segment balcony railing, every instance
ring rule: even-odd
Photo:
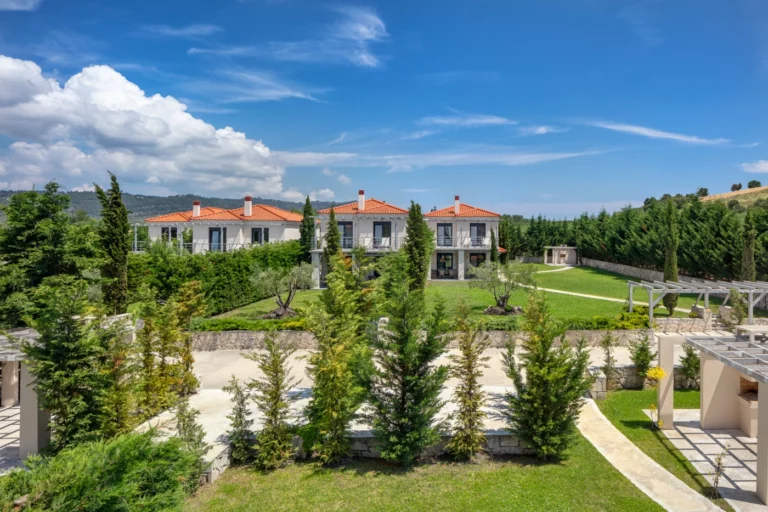
[[[445,236],[440,237],[436,237],[436,246],[440,248],[445,248],[449,247],[454,248],[490,248],[490,237],[473,237],[467,236],[463,237]]]
[[[164,242],[175,251],[181,254],[191,253],[212,252],[228,252],[241,249],[248,249],[256,246],[265,245],[258,243],[240,243],[212,244],[208,242],[183,243],[173,240]],[[150,242],[142,241],[132,242],[132,251],[137,253],[146,251]],[[160,243],[160,241],[155,241],[152,243]]]
[[[454,239],[452,236],[438,236],[437,239],[437,246],[440,247],[453,247]]]
[[[405,237],[400,237],[391,236],[389,237],[341,237],[341,246],[342,250],[350,250],[354,248],[361,247],[373,251],[385,251],[396,250],[403,244]],[[317,239],[313,238],[311,241],[311,247],[316,250],[320,250],[324,247],[325,243],[324,239]]]

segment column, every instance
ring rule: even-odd
[[[758,431],[756,481],[756,491],[759,498],[762,502],[768,504],[768,385],[759,381],[758,388],[758,423],[757,427]]]
[[[701,427],[705,429],[724,429],[739,428],[739,404],[737,398],[740,392],[740,372],[728,366],[707,354],[701,352],[701,390],[700,397]]]
[[[662,425],[662,429],[674,429],[674,347],[683,343],[684,339],[682,335],[674,334],[662,334],[657,336],[658,342],[658,347],[659,367],[665,371],[665,377],[659,382],[658,389],[658,417],[661,421]]]
[[[33,386],[33,378],[25,364],[20,363],[21,369],[20,425],[19,456],[22,460],[30,455],[39,453],[50,442],[50,432],[49,428],[50,414],[39,408],[37,394]]]
[[[458,280],[464,280],[465,278],[464,274],[465,258],[465,251],[459,249],[458,254]]]
[[[18,405],[19,401],[19,362],[13,361],[7,361],[3,363],[2,372],[2,396],[0,400],[0,406],[7,407]]]

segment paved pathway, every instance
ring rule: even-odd
[[[533,272],[537,274],[544,273],[560,272],[569,270],[575,267],[573,266],[563,266],[563,267],[552,270],[546,270]]]
[[[543,288],[537,288],[540,290],[551,293],[555,293],[591,299],[608,301],[618,303],[626,303],[627,299],[621,299],[610,297],[600,296],[567,291],[555,289]],[[691,310],[677,307],[674,310],[685,313],[690,313]],[[647,306],[648,303],[637,301],[633,304]]]
[[[720,511],[721,509],[679,480],[644,453],[615,428],[599,410],[593,400],[587,400],[581,412],[578,425],[581,432],[613,466],[642,491],[667,510],[679,512]]]

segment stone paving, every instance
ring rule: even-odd
[[[20,409],[17,405],[13,407],[8,407],[0,408],[0,476],[14,468],[19,466],[21,462],[18,455],[19,445],[19,432],[20,428],[19,423]]]
[[[757,439],[748,437],[739,429],[702,429],[700,423],[700,411],[696,409],[674,411],[674,429],[661,430],[670,441],[691,463],[698,472],[712,485],[715,471],[714,462],[716,457],[728,448],[728,453],[724,458],[725,469],[720,481],[720,490],[722,495],[735,510],[745,512],[768,511],[768,507],[760,501],[755,492],[756,485]]]

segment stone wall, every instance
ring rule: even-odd
[[[637,374],[636,367],[632,364],[626,365],[616,365],[616,377],[611,382],[611,389],[640,389],[649,387],[647,382]],[[587,370],[595,379],[590,390],[591,397],[595,399],[604,399],[607,393],[606,384],[606,378],[600,366],[592,366]],[[675,366],[674,375],[674,389],[698,389],[698,382],[689,381],[683,374],[681,366]]]
[[[483,447],[487,454],[492,455],[519,455],[534,454],[533,450],[529,448],[515,436],[503,430],[495,431],[486,432],[486,441]],[[356,457],[365,458],[379,458],[380,454],[377,441],[372,434],[360,432],[351,437],[351,455]],[[442,436],[439,443],[425,450],[423,456],[428,457],[435,457],[445,454],[445,449],[452,436]]]

